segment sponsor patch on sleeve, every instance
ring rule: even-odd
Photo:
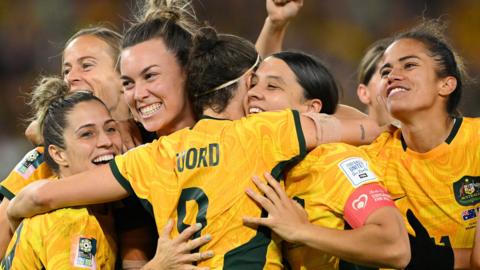
[[[378,179],[377,178],[376,175],[369,169],[367,161],[361,158],[357,157],[352,157],[341,161],[338,165],[354,187],[357,187],[366,182]]]
[[[96,269],[96,257],[95,257],[97,249],[97,243],[95,238],[91,238],[83,236],[79,236],[74,239],[72,245],[71,252],[72,250],[72,264],[74,267],[90,269]]]

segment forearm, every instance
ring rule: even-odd
[[[61,179],[50,181],[37,181],[29,185],[22,190],[10,204],[8,208],[8,216],[15,218],[23,218],[65,207],[77,206],[102,203],[119,200],[128,196],[128,192],[116,181],[108,165],[104,165],[97,168]]]
[[[358,228],[351,230],[341,230],[326,228],[309,224],[304,228],[299,229],[298,242],[302,243],[312,248],[317,249],[341,258],[345,260],[360,264],[380,267],[399,268],[405,267],[409,260],[409,252],[408,239],[404,228],[400,228],[402,223],[393,215],[391,222],[381,223],[370,223]]]
[[[347,143],[353,145],[362,145],[370,143],[384,131],[388,129],[385,127],[381,127],[374,121],[368,118],[360,119],[340,119],[331,115],[315,113],[303,113],[301,119],[301,123],[306,142],[307,149],[311,149],[321,144],[340,142]]]
[[[356,119],[360,120],[369,118],[368,117],[368,115],[353,107],[347,105],[341,104],[339,104],[334,114],[335,117],[341,119]]]
[[[376,122],[369,118],[363,119],[340,119],[340,126],[341,142],[347,143],[353,145],[363,145],[368,144],[372,142],[383,132],[387,130],[387,127],[383,127],[379,126]]]
[[[274,24],[268,16],[265,21],[264,25],[256,42],[255,46],[257,50],[262,57],[265,57],[274,53],[281,51],[283,42],[287,27],[288,27],[288,22],[280,24]]]
[[[40,213],[48,212],[50,210],[47,203],[41,202],[39,201],[37,196],[36,196],[38,189],[49,182],[48,180],[40,180],[42,181],[37,181],[25,187],[22,191],[17,194],[15,198],[10,201],[7,208],[7,215],[10,222],[14,227],[18,226],[18,223],[24,218],[30,217]]]

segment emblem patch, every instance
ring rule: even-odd
[[[43,162],[43,155],[38,152],[37,149],[33,149],[33,150],[26,154],[22,161],[17,165],[16,170],[24,179],[28,179],[30,176],[35,170],[38,167],[39,163]]]
[[[349,158],[341,161],[338,165],[347,177],[353,186],[356,187],[360,186],[362,183],[378,179],[377,178],[376,175],[369,169],[367,161],[361,158],[357,157],[352,157],[354,158]]]
[[[73,248],[75,252],[73,259],[73,266],[76,267],[92,269],[96,269],[95,255],[96,253],[96,238],[79,237],[76,242]]]
[[[475,205],[480,202],[480,176],[463,176],[461,179],[453,183],[453,189],[456,201],[461,205],[466,206]]]

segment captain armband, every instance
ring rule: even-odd
[[[327,143],[340,142],[342,138],[341,125],[340,120],[335,117],[331,115],[320,113],[316,113],[310,112],[308,113],[301,114],[309,118],[314,122],[316,130],[316,145],[324,144]]]
[[[369,183],[361,186],[353,191],[353,192],[349,197],[345,205],[344,212],[344,219],[349,223],[352,228],[357,228],[363,226],[365,222],[368,218],[370,214],[379,209],[386,206],[391,206],[395,207],[395,205],[391,198],[390,194],[382,186],[377,183]]]

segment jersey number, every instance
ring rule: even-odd
[[[180,234],[182,232],[190,225],[183,223],[186,216],[186,207],[187,201],[194,200],[197,204],[198,208],[198,212],[196,218],[196,223],[202,223],[202,230],[207,224],[206,216],[207,212],[208,204],[209,203],[208,198],[202,189],[196,187],[187,188],[183,189],[180,195],[179,202],[177,208],[177,215],[178,217],[177,228]],[[194,234],[193,238],[199,237],[201,233],[201,229]]]

